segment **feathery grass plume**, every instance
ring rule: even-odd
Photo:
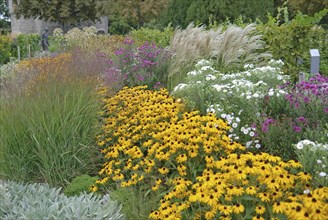
[[[233,25],[228,26],[224,31],[222,26],[215,30],[206,31],[204,26],[193,27],[195,26],[191,23],[185,30],[177,29],[175,32],[171,42],[170,48],[174,53],[172,58],[169,76],[172,80],[183,77],[183,71],[184,69],[188,70],[198,59],[213,59],[218,69],[228,70],[233,68],[242,69],[245,63],[253,63],[258,64],[267,58],[271,57],[270,53],[262,52],[264,43],[261,38],[261,35],[256,34],[255,24],[249,24],[244,28]]]

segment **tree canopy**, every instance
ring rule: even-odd
[[[292,15],[294,15],[298,12],[302,12],[304,14],[313,15],[318,12],[324,9],[327,9],[328,7],[328,0],[289,0],[288,2],[288,6],[289,6],[292,12]],[[322,23],[327,24],[328,24],[328,15],[322,19]]]
[[[168,4],[170,0],[108,0],[103,2],[103,10],[105,11],[105,15],[109,18],[109,29],[110,33],[123,34],[129,32],[133,28],[137,28],[145,24],[154,23],[158,21],[158,16],[166,9]]]
[[[328,1],[326,0],[289,0],[288,2],[288,6],[290,6],[292,10],[297,11],[299,11],[305,14],[311,15],[324,9],[324,8],[328,8]]]
[[[129,21],[135,24],[141,25],[146,22],[148,22],[155,18],[159,16],[162,11],[167,7],[169,0],[107,0],[103,5],[106,15],[112,20],[116,20],[120,18],[126,21]]]
[[[10,25],[10,23],[8,19],[9,19],[9,11],[7,3],[9,3],[5,0],[0,0],[0,28],[8,28]]]
[[[42,19],[48,21],[57,22],[63,24],[76,24],[80,22],[87,21],[94,21],[98,19],[102,14],[102,5],[104,4],[105,0],[47,0],[13,0],[15,13],[17,17],[32,18],[37,18]]]
[[[233,21],[241,16],[246,20],[254,20],[258,18],[262,20],[265,20],[267,16],[267,13],[273,13],[275,0],[260,0],[262,1],[254,0],[171,0],[167,12],[166,19],[165,23],[172,22],[174,26],[178,25],[182,27],[185,27],[191,22],[199,24],[209,24],[209,18],[218,22],[225,21],[227,18]]]

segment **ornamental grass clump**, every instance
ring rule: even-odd
[[[231,25],[224,29],[221,27],[216,30],[205,31],[205,26],[195,27],[191,24],[185,30],[177,29],[174,34],[171,42],[170,49],[173,53],[169,76],[170,77],[172,86],[176,86],[179,80],[183,79],[185,76],[185,70],[189,71],[198,60],[203,59],[212,59],[217,69],[222,70],[241,70],[245,64],[250,63],[259,64],[271,57],[270,53],[263,52],[264,43],[261,38],[261,35],[257,34],[256,29],[254,24],[250,24],[243,28],[233,25]]]
[[[125,86],[130,86],[147,85],[151,88],[156,89],[165,86],[167,82],[167,74],[169,55],[167,51],[155,45],[154,43],[150,44],[147,42],[137,48],[133,39],[126,38],[123,46],[114,52],[115,56],[110,60],[108,60],[108,68],[104,75],[104,81],[107,86],[110,87],[113,92],[117,92]]]
[[[42,81],[46,81],[50,78],[64,78],[65,74],[68,70],[69,64],[72,59],[72,55],[68,53],[64,53],[54,57],[47,57],[27,59],[22,61],[18,63],[11,69],[9,69],[11,77],[10,76],[11,80],[7,80],[4,84],[2,92],[9,96],[19,93],[23,93],[25,92],[30,94],[35,92],[35,89],[43,85]]]
[[[99,91],[103,96],[103,109],[100,113],[102,130],[97,137],[98,144],[104,157],[104,164],[99,173],[101,177],[90,189],[94,191],[101,190],[107,187],[128,187],[133,186],[145,192],[149,190],[162,198],[156,210],[150,213],[149,218],[154,219],[249,219],[253,217],[259,219],[283,218],[298,219],[308,216],[319,219],[328,210],[326,205],[328,197],[327,187],[315,188],[311,185],[311,174],[298,171],[303,166],[295,160],[283,161],[281,157],[271,155],[267,153],[253,153],[247,152],[245,147],[229,138],[227,132],[231,127],[212,113],[200,115],[198,111],[187,111],[180,99],[174,99],[166,90],[154,91],[147,90],[145,86],[130,88],[126,87],[114,96],[106,97],[106,88]],[[309,194],[304,194],[304,190],[309,190]]]
[[[11,180],[29,182],[46,182],[52,186],[65,186],[75,177],[82,174],[94,174],[98,168],[100,156],[97,148],[94,144],[94,137],[96,132],[97,114],[99,104],[95,86],[99,83],[97,74],[85,72],[76,72],[73,64],[78,64],[76,57],[72,58],[71,54],[62,54],[55,57],[25,60],[18,64],[18,69],[14,78],[6,83],[1,89],[0,120],[1,135],[0,140],[0,172],[3,177]],[[84,62],[78,65],[83,66]]]

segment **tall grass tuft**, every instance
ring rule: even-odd
[[[1,133],[0,144],[0,173],[4,178],[17,181],[34,182],[46,182],[53,186],[65,186],[76,176],[87,173],[94,174],[97,169],[99,156],[97,149],[94,145],[95,141],[98,105],[98,99],[96,91],[97,77],[74,71],[71,65],[74,61],[60,62],[61,66],[56,62],[61,58],[56,58],[45,58],[28,62],[34,62],[25,73],[31,77],[21,76],[23,80],[18,75],[15,81],[8,85],[12,88],[5,87],[7,92],[1,91],[3,95],[0,100],[0,129]],[[15,91],[11,88],[19,89]]]
[[[214,61],[214,65],[220,70],[238,69],[242,69],[243,65],[247,63],[259,64],[271,56],[269,53],[263,52],[264,43],[263,42],[260,35],[256,33],[255,24],[249,24],[244,28],[234,25],[230,25],[224,30],[222,26],[215,30],[206,31],[204,26],[195,27],[191,23],[185,30],[177,29],[175,32],[171,42],[170,48],[174,53],[171,61],[171,65],[169,75],[173,85],[180,81],[195,63],[196,62],[201,59],[210,59]]]

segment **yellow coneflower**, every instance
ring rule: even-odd
[[[327,206],[323,209],[317,209],[313,210],[313,211],[310,215],[310,219],[321,220],[326,220],[327,218],[328,209]]]
[[[233,212],[237,214],[243,213],[245,210],[245,208],[242,204],[238,203],[234,205],[233,208]]]
[[[282,203],[278,201],[279,202],[274,203],[272,207],[273,208],[273,212],[276,213],[283,213],[286,208],[284,204],[285,203]]]
[[[249,195],[255,195],[257,192],[256,188],[254,186],[250,186],[246,188],[245,192]]]
[[[163,168],[159,168],[158,171],[160,173],[164,175],[168,173],[169,171],[169,169],[165,167],[161,167]]]
[[[205,215],[205,219],[208,220],[214,219],[215,216],[217,212],[215,209],[211,209],[211,210],[206,212]]]
[[[258,205],[257,207],[256,205],[255,212],[255,213],[259,215],[263,215],[264,214],[266,210],[264,206],[260,205]]]
[[[311,180],[312,178],[310,174],[306,172],[299,172],[297,175],[300,180],[304,182],[307,182]]]
[[[99,188],[95,185],[93,185],[88,189],[92,192],[96,192],[98,189]]]
[[[233,213],[233,207],[229,205],[223,205],[219,204],[218,206],[218,210],[221,211],[219,212],[225,215],[229,215]]]
[[[180,154],[176,159],[176,160],[178,163],[182,163],[186,162],[188,158],[186,154]]]
[[[258,214],[258,215],[252,217],[252,220],[265,220],[262,216]]]

